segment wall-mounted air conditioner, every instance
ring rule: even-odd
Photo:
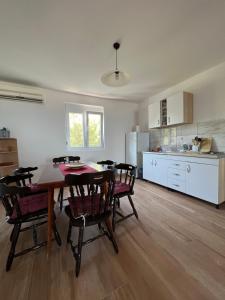
[[[38,93],[34,93],[18,91],[13,91],[0,89],[0,99],[10,100],[15,101],[20,101],[27,102],[38,103],[40,104],[44,102],[43,95]]]

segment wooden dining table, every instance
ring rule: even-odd
[[[53,213],[55,201],[54,198],[54,189],[64,187],[66,186],[65,179],[65,174],[74,174],[79,175],[83,173],[95,172],[100,172],[105,170],[105,167],[92,162],[86,162],[85,165],[87,168],[73,170],[68,168],[65,172],[65,164],[61,165],[62,164],[54,164],[52,163],[40,166],[38,174],[37,184],[44,188],[48,189],[48,219],[47,242],[47,256],[49,256],[51,249],[52,235]]]

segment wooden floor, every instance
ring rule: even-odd
[[[139,214],[140,222],[133,217],[117,226],[116,235],[119,248],[119,255],[115,254],[109,240],[104,237],[83,248],[83,255],[80,275],[78,279],[74,276],[74,260],[70,249],[65,242],[68,223],[67,217],[56,208],[57,222],[60,233],[63,240],[63,244],[60,249],[53,241],[52,255],[48,261],[46,257],[46,248],[37,251],[15,259],[10,272],[5,273],[5,263],[9,246],[9,235],[11,227],[7,224],[0,225],[0,299],[9,300],[41,300],[100,299],[104,300],[125,299],[136,299],[140,300],[149,299],[157,300],[170,299],[174,300],[193,299],[197,300],[206,299],[225,299],[225,208],[218,209],[204,202],[163,188],[143,181],[136,181],[134,202]],[[18,249],[28,245],[31,240],[30,233],[22,233],[18,245]],[[122,204],[122,210],[130,211],[128,202],[125,198]],[[47,227],[43,227],[40,236],[45,237]],[[87,229],[86,237],[92,234],[93,230]],[[0,219],[4,216],[2,206],[0,212]]]

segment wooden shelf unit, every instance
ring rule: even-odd
[[[5,175],[10,175],[14,169],[18,168],[18,159],[17,140],[14,138],[0,138],[0,177],[7,176]]]

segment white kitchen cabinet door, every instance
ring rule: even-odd
[[[161,126],[160,109],[160,103],[159,101],[149,105],[148,110],[148,114],[149,128],[156,128]]]
[[[218,166],[212,165],[203,164],[195,163],[187,163],[186,184],[186,193],[201,199],[206,200],[212,203],[218,204],[219,200],[218,197],[219,185],[218,187],[219,181],[219,173]]]
[[[168,164],[168,160],[158,158],[158,155],[144,154],[143,155],[143,178],[145,179],[164,186],[167,186],[167,174]]]
[[[167,125],[183,124],[188,123],[192,123],[193,121],[193,94],[185,92],[180,92],[175,94],[168,97],[167,98]]]
[[[167,186],[167,174],[168,164],[168,160],[164,159],[155,159],[153,162],[153,164],[155,168],[154,173],[155,171],[154,182],[164,186]]]
[[[167,125],[172,125],[182,123],[184,122],[184,105],[183,96],[183,92],[181,92],[168,97],[167,98]]]
[[[152,181],[154,182],[155,174],[153,156],[149,154],[145,154],[144,152],[143,157],[143,178],[147,180]]]

